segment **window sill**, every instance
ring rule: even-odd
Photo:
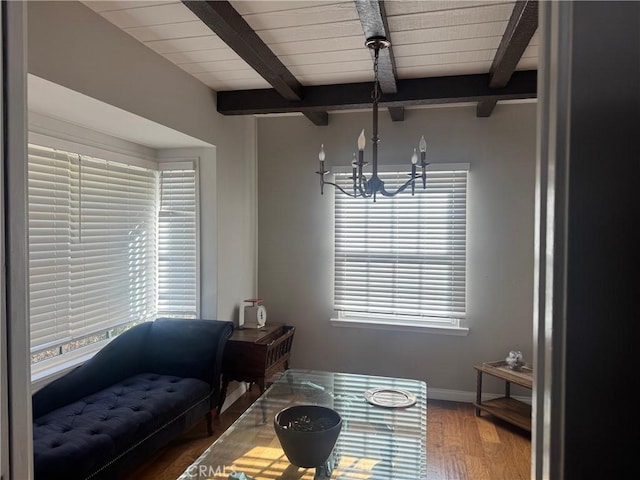
[[[72,352],[39,362],[31,366],[31,385],[33,393],[47,385],[47,384],[60,377],[84,363],[94,356],[97,352],[107,344],[111,340],[107,340],[90,345]]]
[[[341,318],[332,317],[330,320],[332,325],[340,327],[347,327],[386,330],[399,331],[415,332],[431,334],[459,336],[467,336],[469,332],[469,328],[457,326],[443,325],[421,325],[410,323],[405,323],[397,321],[386,321],[383,319],[365,319],[357,318],[359,319],[341,317]]]

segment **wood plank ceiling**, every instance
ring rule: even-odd
[[[535,98],[539,40],[537,35],[538,1],[392,0],[290,0],[174,1],[170,0],[132,1],[115,0],[82,2],[103,17],[217,92],[217,108],[223,115],[301,112],[317,125],[327,125],[329,111],[370,107],[373,76],[372,52],[363,45],[367,37],[386,36],[393,44],[380,55],[381,106],[388,108],[393,120],[403,120],[405,106],[468,102],[476,102],[478,117],[489,116],[499,100]]]

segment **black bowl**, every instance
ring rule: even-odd
[[[342,425],[342,419],[339,413],[330,408],[316,405],[295,405],[283,409],[274,416],[274,428],[284,452],[290,462],[294,465],[304,468],[320,467],[327,462],[336,444]]]

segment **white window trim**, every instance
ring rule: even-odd
[[[334,310],[329,320],[332,326],[383,330],[412,332],[428,334],[459,336],[467,336],[469,332],[469,327],[462,325],[463,319],[434,317],[421,317],[417,320],[391,315],[377,315]],[[440,171],[457,170],[470,171],[470,163],[433,163],[426,167],[426,171]],[[385,165],[377,167],[379,172],[396,172],[402,170],[403,165]],[[339,173],[343,174],[352,172],[352,167],[342,166],[332,167],[332,173]]]
[[[31,400],[28,372],[28,351],[29,325],[24,319],[29,319],[28,288],[28,270],[25,260],[28,256],[27,174],[25,162],[27,155],[26,137],[27,73],[27,2],[4,2],[1,16],[2,52],[3,63],[1,67],[4,97],[0,102],[3,113],[2,126],[2,146],[0,176],[2,183],[2,225],[0,229],[2,236],[2,311],[3,322],[0,327],[2,344],[0,399],[0,476],[7,479],[31,478],[33,473],[33,442]]]
[[[424,317],[424,321],[419,321],[399,320],[395,317],[392,321],[390,316],[374,316],[347,314],[341,311],[335,311],[330,320],[332,325],[338,327],[347,327],[410,332],[447,335],[460,336],[467,336],[469,332],[469,328],[461,326],[459,319],[447,319]]]

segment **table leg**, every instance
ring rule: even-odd
[[[294,391],[293,377],[287,370],[288,370],[288,366],[287,369],[286,371],[285,369],[285,373],[290,390],[293,395]]]
[[[223,405],[225,400],[228,387],[230,381],[228,375],[224,374],[222,376],[222,386],[217,411],[218,416],[220,416]]]
[[[206,414],[207,432],[210,437],[211,436],[213,435],[213,410],[211,410]]]
[[[257,382],[260,392],[260,398],[259,400],[262,413],[262,418],[263,424],[267,424],[267,415],[265,403],[263,398],[262,397],[265,391],[265,380],[266,379],[262,378],[257,381]]]
[[[510,398],[510,387],[511,383],[509,381],[505,381],[505,398]]]
[[[480,405],[481,403],[482,387],[482,371],[478,370],[477,373],[476,395],[476,405]],[[476,410],[475,415],[478,417],[482,416],[481,415],[481,409],[477,407]]]

